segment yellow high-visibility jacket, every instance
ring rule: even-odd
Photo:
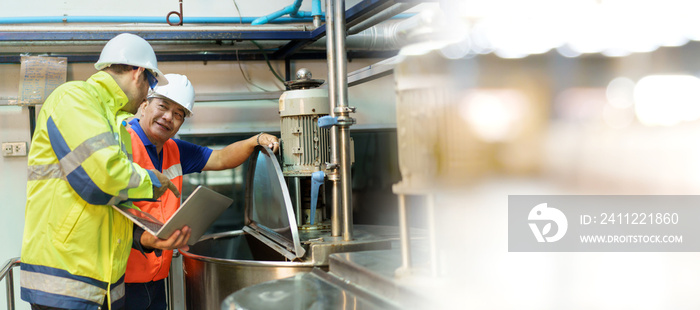
[[[120,121],[130,114],[119,110],[128,102],[128,98],[111,76],[104,72],[98,72],[85,81],[68,82],[57,88],[45,101],[38,116],[28,158],[28,179],[24,234],[21,255],[21,298],[27,302],[60,308],[79,309],[98,309],[107,297],[112,307],[122,307],[124,300],[124,275],[132,244],[132,223],[109,205],[153,198],[152,179],[158,184],[154,174],[131,162],[131,148],[130,135]]]

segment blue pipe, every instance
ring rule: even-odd
[[[0,17],[0,24],[20,24],[43,23],[167,23],[166,16],[161,16],[157,17],[151,16],[134,17],[124,16],[37,16],[33,17]],[[202,24],[215,23],[235,24],[242,23],[247,24],[251,23],[258,18],[252,17],[184,17],[184,23]],[[278,18],[270,22],[279,23],[287,23],[304,21],[309,22],[311,21],[310,15],[307,15],[308,12],[298,12],[303,14],[297,18]],[[177,16],[173,16],[171,21],[175,23],[180,21]]]
[[[324,16],[323,12],[322,11],[321,0],[312,0],[312,11],[311,15],[314,16]]]
[[[282,16],[288,14],[292,16],[298,12],[302,2],[302,0],[296,0],[293,4],[286,7],[281,10],[272,13],[254,20],[251,24],[254,25],[260,25],[265,24]]]
[[[313,16],[312,13],[313,12],[305,11],[299,11],[294,14],[290,13],[290,16],[294,18],[308,18]]]

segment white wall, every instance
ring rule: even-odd
[[[0,252],[0,264],[4,264],[9,259],[20,256],[22,238],[24,223],[24,214],[26,195],[27,167],[27,157],[0,157],[0,196],[2,200],[0,207]],[[27,107],[6,106],[0,106],[0,142],[30,142],[29,123],[29,113]],[[17,95],[19,88],[20,65],[0,64],[0,98]],[[2,280],[0,284],[1,291],[0,296],[0,307],[5,307],[7,301],[5,290],[6,281]],[[19,271],[16,267],[14,272],[15,286],[15,302],[19,304]],[[20,305],[15,309],[29,309],[28,304]]]
[[[27,157],[0,157],[0,193],[2,197],[2,204],[0,208],[0,236],[2,240],[0,247],[0,260],[3,264],[11,258],[19,257],[20,253],[24,223],[24,216],[27,175]],[[0,107],[0,142],[11,142],[29,141],[29,118],[28,107],[8,107]],[[19,268],[13,270],[15,281],[15,302],[19,304]],[[0,294],[0,307],[6,306],[5,279],[1,283],[3,294]],[[29,309],[28,304],[16,306],[16,309]]]

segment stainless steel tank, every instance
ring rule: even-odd
[[[285,278],[312,271],[314,269],[328,271],[330,255],[334,253],[374,250],[389,250],[399,237],[395,227],[381,226],[355,225],[355,239],[348,242],[342,241],[342,237],[331,237],[328,231],[309,231],[301,232],[300,238],[307,249],[304,257],[291,261],[279,252],[245,231],[233,231],[206,236],[187,251],[182,251],[185,286],[186,307],[193,310],[210,309],[218,309],[225,298],[236,291],[262,283]]]
[[[330,231],[319,229],[299,232],[289,193],[284,181],[284,177],[275,155],[267,147],[257,147],[251,158],[246,182],[245,223],[243,230],[222,233],[205,236],[187,251],[182,252],[186,307],[193,310],[212,309],[219,309],[222,302],[227,296],[240,289],[268,281],[286,278],[302,272],[310,272],[315,266],[327,271],[329,264],[329,257],[331,253],[389,249],[397,235],[394,229],[383,227],[356,227],[354,240],[344,242],[341,237],[330,237]]]
[[[290,262],[282,255],[244,231],[234,231],[207,236],[186,252],[182,252],[185,283],[186,304],[188,309],[218,309],[225,298],[232,293],[245,287],[268,281],[290,277],[298,273],[310,271],[313,267],[313,262]]]
[[[280,167],[275,156],[268,148],[258,147],[251,157],[251,162],[247,177],[245,212],[245,226],[243,230],[205,236],[187,251],[182,251],[186,304],[188,309],[218,309],[223,299],[233,292],[241,288],[266,281],[288,277],[297,273],[311,270],[314,262],[305,262],[302,258],[306,252],[300,241],[289,194],[284,182]]]

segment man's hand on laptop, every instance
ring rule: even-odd
[[[172,250],[176,249],[185,250],[185,251],[189,249],[187,243],[190,237],[191,230],[188,226],[184,226],[182,229],[174,231],[168,239],[161,239],[153,235],[146,231],[141,235],[141,244],[145,247],[158,249],[165,250]]]

